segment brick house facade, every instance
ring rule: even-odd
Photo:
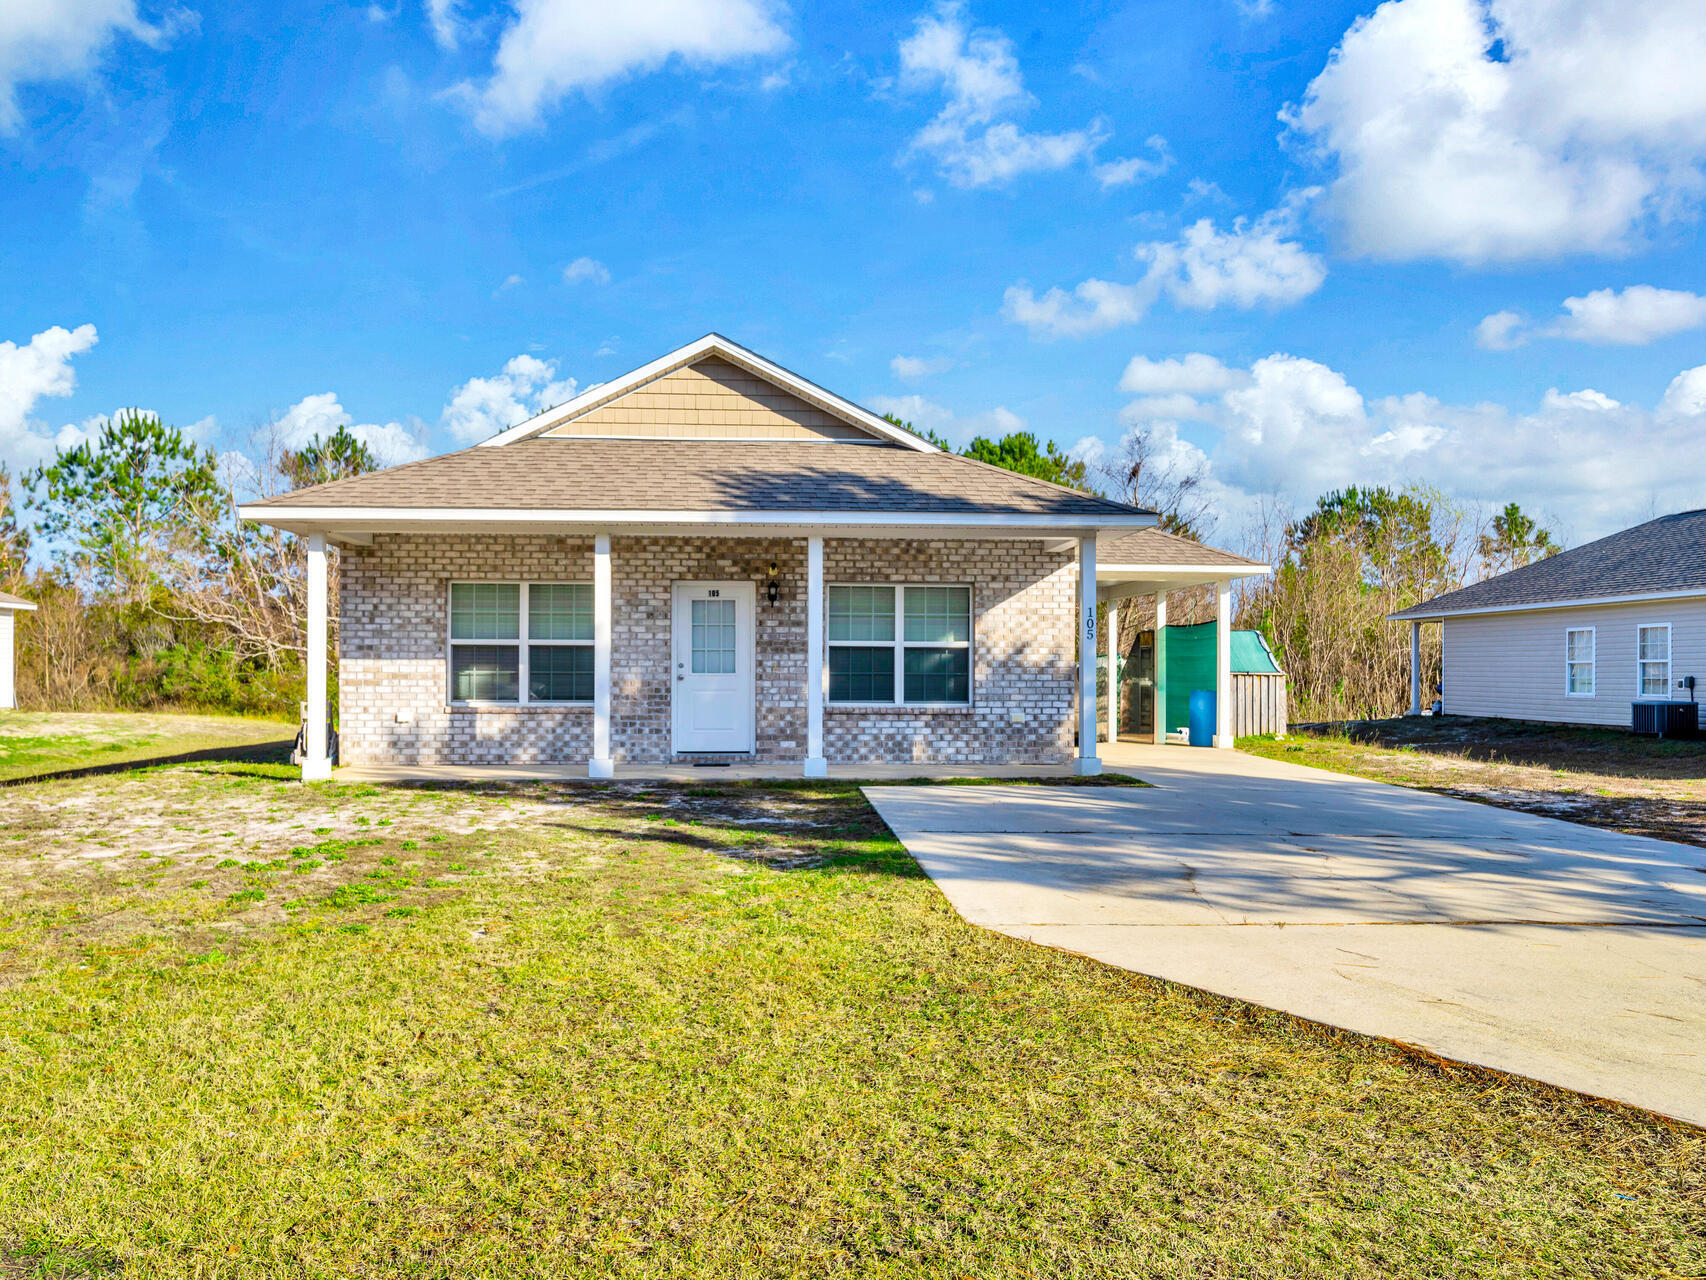
[[[451,698],[447,621],[450,584],[462,581],[591,582],[594,544],[588,537],[392,534],[344,550],[339,558],[339,747],[343,764],[460,765],[586,763],[592,751],[592,705],[466,705]],[[825,754],[831,762],[1061,763],[1072,755],[1075,692],[1074,611],[1078,570],[1076,558],[1030,541],[968,539],[898,540],[824,539],[824,571],[829,582],[949,583],[971,587],[973,693],[964,707],[824,707]],[[759,599],[754,626],[755,761],[803,759],[807,746],[806,545],[804,539],[614,537],[610,547],[613,600],[610,730],[615,763],[654,764],[671,760],[671,587],[677,581],[734,580],[765,582],[776,565],[778,600]]]

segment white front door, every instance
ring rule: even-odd
[[[673,750],[678,753],[752,752],[754,748],[753,632],[756,588],[752,582],[678,582],[673,587],[673,667],[672,692]]]

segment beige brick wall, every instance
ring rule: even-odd
[[[340,749],[343,763],[457,764],[585,762],[590,750],[592,712],[586,707],[455,708],[447,702],[447,584],[461,580],[591,581],[593,548],[589,538],[483,535],[378,535],[370,548],[351,548],[340,557]],[[825,708],[826,753],[831,761],[1056,762],[1072,753],[1074,557],[1043,552],[1036,541],[831,541],[825,547],[826,580],[833,582],[941,582],[973,585],[974,641],[973,706],[962,710]],[[755,647],[756,740],[758,760],[795,760],[805,757],[805,540],[627,538],[613,537],[612,750],[618,762],[660,762],[670,757],[671,583],[683,580],[744,580],[758,582]],[[781,599],[769,605],[763,585],[770,562],[778,563]]]

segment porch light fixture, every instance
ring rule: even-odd
[[[767,571],[767,599],[769,604],[774,605],[778,602],[780,593],[778,577],[779,569],[777,562],[773,560],[769,563]]]

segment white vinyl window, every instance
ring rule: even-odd
[[[449,594],[449,688],[452,703],[589,703],[593,696],[593,592],[590,583],[452,583]]]
[[[829,702],[935,705],[968,705],[971,700],[971,589],[967,586],[925,586],[839,585],[826,588]]]
[[[1566,630],[1566,691],[1569,696],[1592,697],[1595,692],[1595,628],[1571,628]]]
[[[1670,693],[1671,647],[1671,625],[1667,624],[1646,624],[1638,627],[1637,662],[1639,696],[1645,698],[1664,698]]]

